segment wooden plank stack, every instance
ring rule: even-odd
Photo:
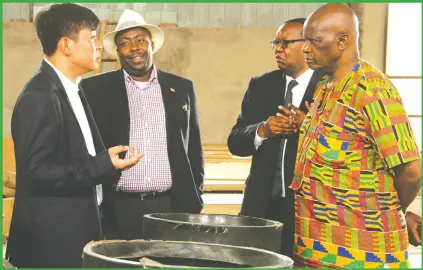
[[[203,145],[205,158],[205,177],[204,188],[205,194],[203,194],[204,206],[202,213],[213,214],[238,214],[241,206],[245,184],[251,162],[251,158],[242,158],[232,155],[228,150],[226,145],[211,144]],[[10,224],[11,215],[13,207],[16,185],[15,158],[12,138],[3,138],[3,233],[4,235],[8,233]]]

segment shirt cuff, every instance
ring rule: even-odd
[[[263,122],[259,125],[258,126],[256,130],[254,141],[254,144],[256,151],[261,145],[267,138],[261,138],[258,134],[258,128],[263,124],[265,123]]]

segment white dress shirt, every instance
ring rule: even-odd
[[[73,82],[70,80],[50,62],[45,58],[44,59],[54,70],[58,76],[61,82],[64,87],[72,108],[75,114],[80,127],[82,131],[85,142],[88,149],[88,153],[92,156],[96,155],[92,134],[90,128],[83,105],[81,101],[80,97],[78,93],[79,89],[78,84],[81,79],[79,76],[75,82]],[[97,192],[97,202],[99,206],[103,199],[102,186],[97,184],[96,188]]]
[[[292,90],[293,93],[292,102],[293,105],[298,108],[300,105],[305,93],[309,83],[314,71],[310,69],[308,69],[298,77],[295,80],[299,83]],[[256,129],[256,134],[254,140],[254,145],[257,151],[260,146],[267,138],[261,138],[258,134]],[[282,178],[284,183],[284,159],[286,147],[285,143],[282,156]],[[289,84],[294,78],[286,75],[286,79],[285,96],[287,92],[287,88]],[[285,197],[285,185],[282,185],[282,197]],[[282,103],[279,105],[283,105]]]

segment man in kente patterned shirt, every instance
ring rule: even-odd
[[[294,255],[296,267],[385,268],[409,267],[407,248],[409,242],[416,245],[421,241],[418,232],[421,221],[419,216],[405,210],[417,196],[421,188],[421,162],[418,148],[399,94],[387,77],[369,63],[359,58],[358,47],[358,21],[353,11],[344,4],[327,4],[311,14],[304,25],[303,34],[305,41],[303,49],[304,56],[310,68],[328,73],[317,86],[315,98],[301,127],[295,175],[291,186],[296,192],[296,229]]]

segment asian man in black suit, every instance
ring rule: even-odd
[[[16,102],[12,117],[12,136],[15,148],[17,180],[16,185],[16,193],[6,257],[13,265],[19,268],[82,267],[82,256],[83,248],[88,242],[102,239],[98,205],[101,199],[101,185],[110,181],[117,172],[129,168],[137,163],[142,156],[135,148],[131,148],[131,156],[124,160],[119,158],[118,154],[129,150],[128,146],[117,146],[105,149],[101,138],[84,95],[78,88],[79,76],[96,68],[99,58],[95,30],[99,22],[98,17],[88,8],[74,4],[54,4],[39,12],[35,20],[36,29],[45,55],[40,68],[26,84]]]

